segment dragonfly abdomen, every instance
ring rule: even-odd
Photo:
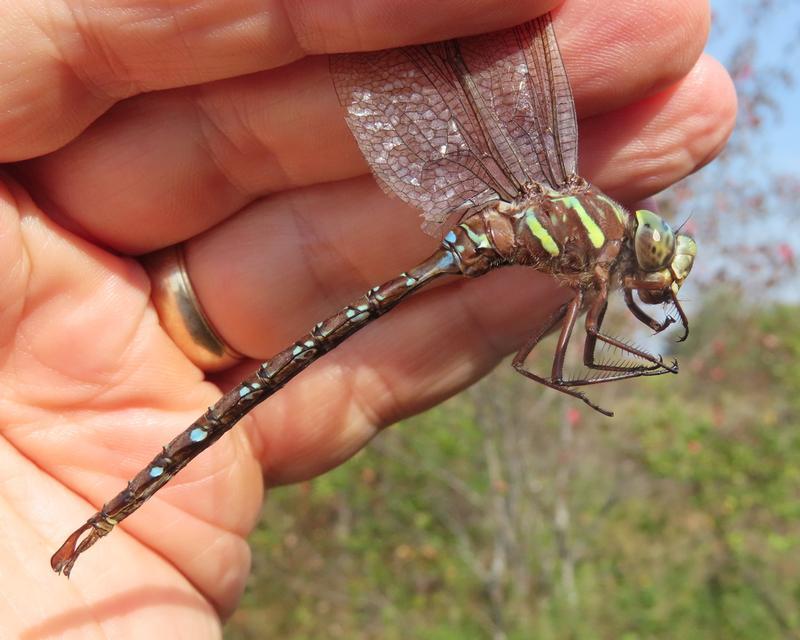
[[[127,487],[108,502],[80,528],[73,532],[51,559],[51,568],[68,576],[77,557],[131,514],[196,456],[209,447],[257,405],[272,395],[319,358],[340,344],[351,335],[388,311],[409,295],[439,276],[460,274],[464,265],[473,264],[470,255],[461,256],[445,242],[433,255],[415,267],[386,282],[371,289],[365,294],[333,315],[315,325],[307,334],[262,364],[257,370],[228,392],[185,430],[165,446],[159,454],[128,483]]]

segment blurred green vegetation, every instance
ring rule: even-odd
[[[252,539],[254,570],[243,604],[226,627],[226,638],[349,638],[503,639],[800,638],[800,324],[797,306],[769,304],[744,309],[737,294],[719,295],[692,313],[692,335],[681,355],[682,374],[594,388],[592,397],[618,414],[609,421],[579,403],[523,379],[506,367],[445,405],[389,430],[348,464],[310,483],[273,491]],[[539,366],[549,359],[552,345],[542,345],[537,354]]]

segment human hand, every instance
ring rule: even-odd
[[[158,634],[215,637],[240,595],[250,563],[246,540],[262,501],[262,487],[311,478],[348,458],[386,425],[437,403],[487,372],[560,304],[558,288],[538,274],[508,271],[423,292],[340,347],[259,408],[102,543],[82,557],[70,582],[49,572],[49,557],[67,535],[111,496],[227,387],[255,365],[251,361],[211,380],[189,363],[164,333],[149,302],[149,282],[133,257],[164,246],[184,242],[192,282],[213,324],[234,348],[255,358],[268,357],[357,295],[425,258],[436,242],[420,232],[416,213],[377,188],[343,122],[324,56],[312,54],[387,47],[497,29],[524,21],[550,8],[555,2],[480,0],[470,4],[441,0],[431,15],[428,2],[385,0],[357,3],[282,4],[237,0],[215,3],[104,2],[101,9],[15,0],[0,7],[0,22],[8,36],[0,44],[0,124],[3,160],[8,163],[0,211],[0,284],[2,291],[3,490],[0,565],[6,598],[0,625],[13,637],[63,636],[70,632],[139,637]],[[710,159],[720,149],[732,125],[735,102],[729,79],[717,64],[701,54],[709,8],[700,0],[615,0],[602,4],[569,0],[554,19],[581,118],[581,173],[620,201],[633,201],[660,190]]]

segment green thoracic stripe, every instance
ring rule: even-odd
[[[538,239],[545,251],[554,257],[560,254],[559,247],[553,238],[540,222],[533,211],[528,211],[526,215],[526,223],[534,237]]]
[[[619,222],[624,225],[625,223],[625,213],[623,209],[616,203],[609,198],[604,195],[598,194],[597,197],[608,204],[611,207]]]
[[[465,230],[468,236],[478,249],[491,249],[492,247],[491,243],[488,237],[484,234],[477,234],[466,224],[458,225]]]
[[[561,199],[565,206],[572,209],[577,213],[580,220],[586,230],[592,245],[596,248],[602,247],[605,242],[605,236],[601,229],[595,221],[587,212],[579,200],[573,196],[569,196]]]

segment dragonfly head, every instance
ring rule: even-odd
[[[692,268],[697,249],[695,241],[688,235],[675,233],[667,222],[655,213],[645,210],[640,210],[635,213],[637,224],[634,239],[634,246],[639,273],[637,279],[637,290],[642,301],[647,304],[656,304],[673,301],[683,283],[688,276]]]

